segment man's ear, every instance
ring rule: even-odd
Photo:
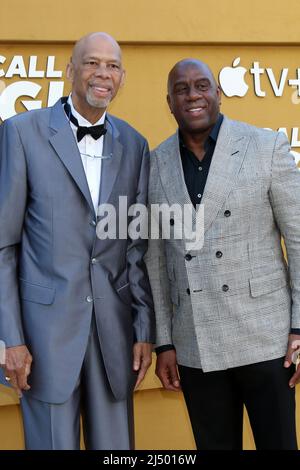
[[[71,82],[73,82],[74,74],[74,67],[72,62],[69,62],[67,65],[66,71],[66,75],[67,79]]]
[[[124,87],[123,86],[125,82],[126,74],[126,72],[123,68],[122,73],[120,84],[120,87]]]
[[[217,88],[217,92],[219,107],[221,104],[222,92],[220,87],[218,84]]]
[[[171,102],[169,94],[167,94],[167,101],[171,114],[173,114],[172,107],[171,106]]]

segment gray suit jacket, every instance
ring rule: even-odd
[[[77,145],[60,101],[53,107],[21,114],[4,122],[0,130],[0,337],[9,346],[26,344],[34,358],[30,377],[31,393],[35,398],[52,403],[61,403],[68,399],[77,381],[87,345],[93,308],[95,313],[101,350],[109,382],[116,399],[123,399],[132,388],[133,381],[132,364],[133,341],[153,342],[153,310],[151,292],[143,257],[147,247],[145,240],[99,240],[96,235],[96,217]],[[102,169],[100,203],[113,203],[117,209],[119,195],[127,196],[129,205],[135,203],[147,203],[149,156],[146,140],[126,123],[109,115],[108,131],[104,139],[104,155],[113,153],[112,159],[102,160]]]
[[[152,240],[149,245],[147,261],[156,312],[157,346],[172,343],[176,346],[178,363],[207,371],[220,370],[285,356],[290,327],[300,328],[300,175],[284,134],[259,129],[241,122],[232,121],[225,117],[221,127],[213,157],[202,201],[204,208],[204,247],[188,254],[184,240]],[[177,133],[164,142],[152,152],[149,191],[149,203],[186,204],[190,202],[183,175]],[[289,263],[287,268],[281,249],[281,234],[285,241]],[[197,214],[193,207],[193,224]],[[179,222],[175,220],[172,231]]]

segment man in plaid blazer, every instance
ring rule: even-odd
[[[171,235],[170,239],[150,240],[147,263],[155,303],[157,331],[157,374],[167,390],[183,390],[189,413],[197,447],[201,449],[242,449],[243,404],[247,408],[257,449],[296,449],[295,412],[295,385],[299,379],[300,369],[296,373],[292,361],[292,354],[300,343],[300,176],[284,134],[256,128],[247,124],[231,120],[220,114],[221,93],[210,69],[199,60],[187,59],[176,64],[170,72],[168,82],[168,104],[180,129],[152,152],[149,194],[149,204],[190,206],[194,231],[197,217],[204,207],[204,242],[202,248],[191,249],[185,234],[182,238],[173,236],[184,227],[180,217],[170,215],[168,222]],[[283,236],[287,250],[288,265],[284,259],[281,244]]]

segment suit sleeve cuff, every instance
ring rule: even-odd
[[[158,355],[163,352],[165,352],[171,350],[175,350],[175,349],[174,345],[170,344],[165,344],[167,345],[163,345],[155,348],[155,351],[157,355]]]
[[[290,332],[291,334],[300,335],[300,328],[291,328]]]

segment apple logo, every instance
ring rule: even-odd
[[[232,67],[225,67],[220,71],[219,76],[219,81],[222,89],[225,95],[229,97],[236,96],[242,97],[245,96],[249,88],[247,84],[245,83],[244,76],[247,71],[247,69],[243,67],[237,67],[240,62],[240,57],[236,57],[233,62]]]

